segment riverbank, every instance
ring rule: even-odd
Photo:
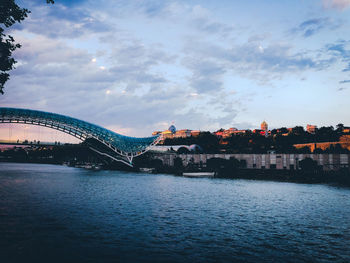
[[[315,170],[311,171],[295,170],[278,170],[235,168],[230,169],[226,168],[212,169],[200,169],[191,167],[191,172],[208,172],[213,171],[216,175],[212,178],[238,179],[257,180],[283,182],[315,184],[333,184],[341,186],[350,187],[350,173],[348,169],[343,169],[336,171],[327,171]],[[75,165],[68,165],[72,167],[94,170],[114,170],[125,171],[140,173],[145,173],[145,169],[138,167],[131,168],[120,163],[105,164],[107,165],[99,164],[97,169],[96,168],[96,164],[90,163],[78,163]],[[148,173],[163,174],[169,174],[177,176],[183,176],[183,172],[187,172],[189,171],[187,167],[177,167],[157,164],[155,166],[153,162],[153,168],[147,168]],[[11,163],[30,163],[43,164],[66,165],[58,162],[51,162],[47,160],[43,161],[15,161],[5,161]],[[0,162],[4,162],[4,160],[0,160]]]
[[[317,184],[333,184],[341,186],[350,187],[350,172],[346,169],[335,171],[322,171],[282,170],[271,170],[251,169],[247,169],[240,168],[231,170],[225,169],[212,170],[215,174],[214,178],[236,179],[259,180],[267,181],[284,182],[298,183]],[[171,174],[177,176],[183,176],[183,173],[186,173],[186,170],[181,169],[179,170],[175,170],[174,167],[160,167],[162,168],[155,169],[153,173]],[[192,168],[191,172],[203,172],[203,170],[193,170]]]
[[[228,174],[226,173],[218,173],[217,177],[222,178],[242,179],[257,180],[273,181],[286,182],[301,183],[316,184],[335,184],[350,187],[350,175],[349,171],[344,170],[336,171],[330,171],[326,172],[322,171],[313,171],[307,172],[300,170],[294,171],[282,170],[270,170],[248,169],[240,169]]]

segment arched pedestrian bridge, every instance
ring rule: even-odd
[[[66,133],[83,141],[87,139],[94,139],[105,146],[102,147],[109,149],[107,152],[92,146],[91,149],[100,154],[108,157],[114,160],[120,161],[132,167],[133,158],[140,155],[149,150],[149,147],[155,145],[161,137],[157,136],[143,138],[139,138],[124,136],[94,124],[74,118],[58,114],[34,110],[13,108],[8,108],[0,107],[0,123],[12,123],[36,125],[51,128]]]

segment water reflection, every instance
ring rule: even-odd
[[[10,164],[0,163],[0,235],[1,257],[7,262],[119,262],[231,262],[235,261],[254,262],[269,262],[273,261],[292,262],[328,261],[345,262],[350,261],[350,189],[321,185],[311,185],[257,181],[213,179],[194,179],[163,175],[148,175],[109,171],[96,172],[59,166],[28,164]]]

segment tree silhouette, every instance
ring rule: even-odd
[[[14,0],[1,0],[0,3],[0,93],[3,94],[4,84],[8,81],[10,76],[8,72],[13,69],[14,69],[14,65],[17,61],[12,57],[12,52],[21,47],[20,43],[16,43],[13,37],[4,33],[5,29],[10,27],[16,23],[20,23],[22,21],[27,17],[30,12],[28,9],[19,7]],[[47,0],[45,1],[52,4],[55,2],[52,0]]]
[[[312,172],[317,170],[318,168],[317,162],[312,159],[308,157],[304,159],[300,161],[299,160],[299,165],[302,171],[308,172]]]
[[[174,159],[174,168],[178,171],[182,170],[183,168],[183,162],[181,158],[177,157]]]
[[[337,125],[336,126],[338,132],[343,132],[344,128],[344,124],[340,123]]]

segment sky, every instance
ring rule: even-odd
[[[13,53],[17,63],[6,86],[5,94],[0,97],[0,106],[35,109],[67,115],[100,125],[122,134],[139,137],[148,136],[155,130],[165,130],[173,123],[177,129],[196,129],[213,131],[223,128],[255,129],[264,120],[273,128],[312,124],[319,126],[335,125],[339,123],[350,125],[350,0],[252,0],[248,1],[220,0],[180,0],[176,1],[152,0],[82,0],[76,1],[56,0],[54,5],[47,5],[45,0],[21,0],[18,4],[31,10],[29,17],[21,23],[11,27],[8,31],[22,47]],[[4,125],[0,129],[0,138],[28,137],[35,128]],[[39,134],[54,135],[43,127]]]

